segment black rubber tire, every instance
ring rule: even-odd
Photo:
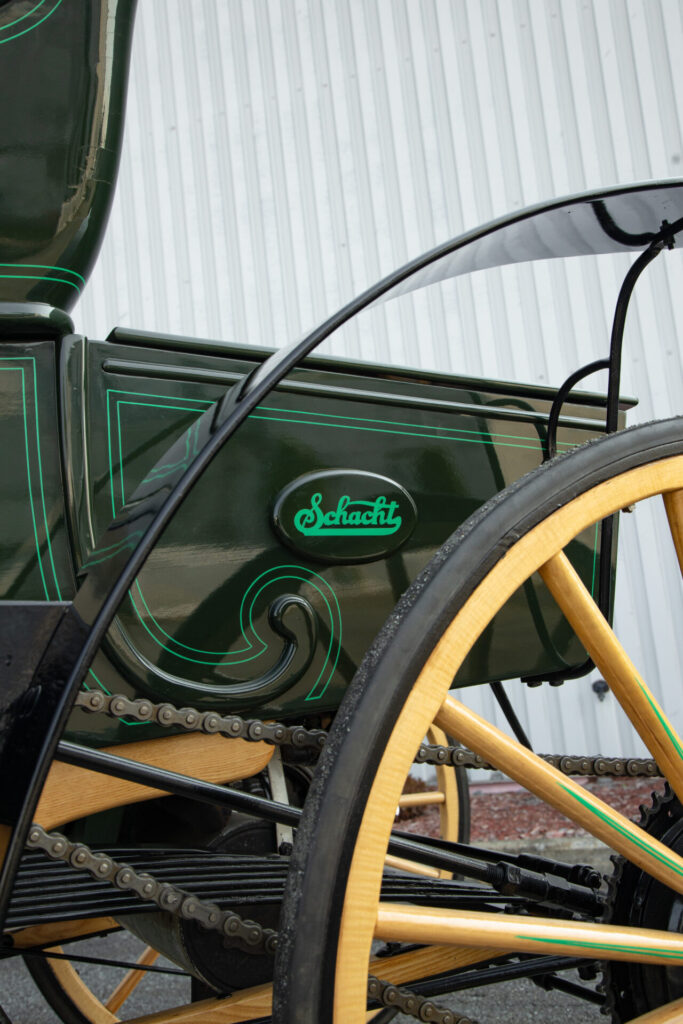
[[[319,765],[298,832],[282,913],[275,975],[274,1020],[278,1024],[317,1024],[332,1021],[337,945],[347,877],[364,808],[386,744],[418,674],[449,623],[495,564],[532,528],[592,488],[631,469],[683,453],[683,417],[637,427],[594,441],[533,471],[482,507],[453,535],[403,597],[368,652],[340,708]]]

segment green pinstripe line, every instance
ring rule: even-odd
[[[231,654],[245,653],[253,646],[246,636],[241,626],[242,635],[247,642],[247,647],[230,652],[229,650],[220,651],[199,649],[178,641],[165,631],[152,612],[147,603],[140,586],[139,580],[135,579],[135,586],[146,611],[149,617],[156,627],[165,637],[176,645],[199,654],[214,655],[220,657]],[[255,657],[263,653],[267,646],[254,628],[253,632],[262,644],[262,648]],[[240,623],[242,620],[242,607],[247,595],[253,584],[250,584],[243,597],[240,609]],[[211,663],[205,662],[197,662],[207,664],[219,664],[220,662]],[[173,654],[177,653],[167,648],[163,648]],[[154,639],[159,646],[163,646],[155,637]],[[229,664],[238,664],[242,662],[238,661]],[[140,619],[140,614],[136,607],[137,614]],[[185,660],[194,660],[190,657]],[[249,658],[242,661],[253,660]],[[135,603],[131,596],[135,608]]]
[[[269,645],[260,636],[253,623],[253,607],[260,593],[267,587],[274,583],[284,580],[294,579],[308,584],[319,593],[326,605],[332,625],[330,642],[321,675],[327,665],[334,640],[334,621],[329,603],[323,591],[306,576],[297,576],[291,574],[279,576],[265,582],[253,596],[249,609],[249,628],[261,645],[261,649],[247,657],[234,660],[230,657],[230,652],[202,652],[195,648],[187,648],[201,653],[214,654],[221,656],[219,661],[205,661],[178,653],[159,641],[150,630],[141,615],[131,594],[131,602],[142,625],[157,645],[172,655],[183,660],[193,663],[213,666],[222,665],[228,666],[248,663],[257,659],[267,650]],[[245,653],[254,646],[248,639],[244,630],[242,610],[247,595],[254,585],[262,577],[257,577],[257,580],[252,582],[244,595],[240,612],[240,630],[248,645],[246,650],[231,652],[235,654]],[[152,620],[162,633],[175,643],[178,643],[160,627],[153,615],[151,615]],[[271,571],[278,571],[281,567],[276,567]],[[318,684],[319,676],[314,685]],[[229,660],[225,660],[226,655]]]
[[[129,402],[117,400],[117,416],[119,424],[119,449],[121,484],[121,508],[125,502],[123,478],[123,455],[121,439],[120,417],[119,406],[128,405],[168,409],[176,411],[198,412],[193,408],[166,404],[143,402]],[[112,440],[110,402],[110,396],[116,394],[131,394],[145,397],[143,393],[128,392],[115,389],[107,389],[107,427],[110,487],[112,510],[112,515],[116,517],[116,506],[114,488],[114,477],[112,453]],[[204,400],[178,399],[178,401],[202,401],[206,408],[213,404]],[[165,397],[163,396],[150,396],[154,397]]]
[[[106,396],[107,428],[108,451],[109,467],[109,474],[112,514],[112,518],[116,518],[116,510],[114,490],[114,478],[112,456],[111,426],[110,407],[110,391],[108,390]]]
[[[33,373],[34,391],[35,424],[36,430],[36,443],[38,458],[38,465],[41,500],[43,513],[43,517],[49,555],[58,600],[62,600],[61,590],[59,584],[54,560],[47,514],[45,502],[45,493],[42,470],[42,459],[40,442],[38,388],[36,362],[35,357],[29,357],[32,364]]]
[[[231,655],[229,651],[220,652],[206,651],[178,642],[164,630],[149,608],[138,580],[134,583],[141,600],[151,620],[159,631],[172,643],[198,653],[220,655],[222,661],[212,663],[180,654],[159,641],[150,630],[139,611],[133,593],[129,591],[131,602],[139,621],[156,644],[172,655],[187,661],[199,664],[241,664],[258,658],[268,646],[260,636],[253,624],[253,605],[262,590],[271,583],[286,579],[297,579],[312,586],[320,595],[327,608],[332,628],[327,653],[321,670],[305,700],[315,699],[323,694],[336,668],[340,654],[342,621],[338,600],[332,586],[318,574],[299,566],[284,566],[267,570],[255,579],[244,593],[240,608],[240,630],[248,645],[245,651],[235,651],[231,654],[245,653],[252,646],[244,632],[243,623],[243,608],[249,592],[261,578],[271,572],[289,569],[305,572],[307,576],[280,576],[265,583],[253,597],[249,611],[249,627],[262,645],[262,649],[250,657],[224,662],[224,656]],[[321,580],[334,596],[339,628],[339,635],[336,658],[328,679],[320,694],[316,694],[315,691],[329,661],[334,641],[334,632],[335,620],[328,600],[324,592],[310,579],[311,575]],[[125,504],[125,489],[123,473],[124,459],[123,453],[120,410],[121,405],[148,405],[176,410],[178,406],[168,405],[164,406],[156,403],[136,403],[117,401],[117,413],[121,491],[122,504]],[[110,448],[110,474],[114,473],[111,467],[111,445]],[[196,411],[191,409],[181,407],[181,411]],[[109,390],[106,397],[109,404]]]
[[[334,639],[334,618],[326,601],[327,606],[330,613],[331,633],[330,642],[327,655],[318,676],[314,682],[305,700],[317,699],[323,695],[334,673],[340,656],[343,625],[341,611],[336,593],[330,583],[317,573],[310,569],[293,564],[281,566],[266,570],[257,577],[250,586],[254,586],[262,577],[273,571],[291,570],[302,571],[308,575],[301,580],[318,589],[315,584],[311,583],[310,576],[317,577],[329,590],[335,603],[339,633],[337,644],[337,655],[322,690],[318,693],[315,692],[319,682],[325,671]],[[243,604],[246,598],[246,592],[241,603]],[[325,595],[319,591],[325,600]]]
[[[250,419],[264,420],[322,427],[329,427],[348,430],[356,430],[405,436],[409,436],[477,444],[496,445],[508,447],[523,448],[538,451],[541,444],[513,444],[509,442],[488,440],[482,437],[475,438],[459,437],[445,437],[439,434],[422,433],[414,431],[394,430],[364,426],[358,426],[334,423],[330,424],[317,422],[313,420],[294,420],[283,417],[269,416],[263,416],[251,413]]]
[[[213,666],[224,664],[230,665],[246,663],[255,660],[263,654],[267,645],[263,645],[261,649],[247,657],[241,658],[236,661],[224,661],[223,657],[216,661],[211,661],[190,657],[175,651],[158,639],[145,621],[137,606],[132,590],[129,590],[129,597],[139,622],[157,646],[175,657],[194,664]],[[152,622],[158,626],[156,620],[152,614]],[[246,639],[242,626],[241,628],[242,636]],[[218,654],[221,652],[205,652]],[[263,643],[258,636],[259,642]],[[230,653],[225,651],[226,656]]]
[[[36,444],[39,486],[43,516],[43,523],[50,562],[58,600],[62,599],[61,591],[55,564],[45,502],[45,494],[42,467],[42,456],[40,444],[40,437],[37,371],[35,357],[29,356],[18,356],[14,357],[0,357],[3,362],[29,362],[32,368],[36,435]],[[25,387],[25,379],[23,367],[0,367],[0,369],[22,369],[22,396],[24,420],[24,430],[29,478],[29,496],[32,508],[32,513],[34,524],[34,533],[36,528],[33,504],[33,492],[30,477],[30,455],[27,424],[28,416]],[[42,556],[36,533],[36,548],[46,599],[50,599],[46,581],[42,566]]]
[[[0,263],[0,267],[5,267],[17,269],[21,269],[25,268],[32,269],[46,269],[59,271],[63,273],[71,274],[79,278],[82,283],[86,284],[85,278],[79,273],[69,268],[53,265],[29,264]]]
[[[668,721],[643,682],[636,675],[635,679],[641,691],[644,695],[665,731],[670,741],[674,747],[679,757],[683,760],[683,749],[679,738],[673,731]]]
[[[258,406],[259,412],[250,414],[250,420],[254,418],[319,426],[340,426],[344,428],[344,424],[318,422],[311,420],[285,419],[260,413],[283,413],[289,416],[311,416],[350,421],[360,423],[372,423],[390,426],[418,426],[400,421],[383,420],[369,417],[354,417],[335,414],[297,410],[281,410],[274,407]],[[457,434],[472,434],[478,439],[484,437],[486,432],[452,427],[421,427],[416,431],[387,430],[386,433],[398,433],[412,436],[434,438],[444,440],[470,440],[462,437],[443,437],[439,434],[420,433],[420,430],[436,430]],[[152,397],[181,402],[191,401],[209,407],[213,402],[201,399],[180,398],[176,400],[167,396],[154,394],[149,396],[145,393],[128,391],[121,389],[108,389],[108,394],[123,394],[143,398]],[[123,402],[119,404],[146,405],[153,407],[175,409],[184,407],[150,402]],[[487,432],[487,437],[494,438],[522,439],[524,435],[511,435]],[[540,440],[538,444],[515,445],[536,450],[540,447]],[[570,442],[558,442],[558,447],[562,446],[569,449],[576,446]],[[494,441],[478,441],[478,443],[497,443]],[[346,429],[364,429],[358,427]],[[185,411],[195,411],[189,408]]]
[[[45,275],[40,276],[36,275],[20,274],[0,274],[0,278],[15,280],[25,280],[48,281],[69,285],[74,288],[80,293],[80,287],[74,282],[66,280],[60,279]]]
[[[655,950],[650,948],[644,949],[640,946],[632,946],[613,943],[606,943],[568,939],[557,939],[519,934],[514,937],[519,939],[547,944],[560,945],[586,949],[608,951],[616,951],[631,954],[650,955],[660,957],[664,959],[683,960],[683,952],[671,949]]]
[[[683,867],[670,857],[659,850],[653,848],[649,841],[638,835],[634,835],[618,821],[600,809],[595,807],[586,799],[565,785],[561,783],[561,788],[595,815],[605,822],[610,828],[621,835],[655,859],[675,872],[683,878]]]
[[[33,8],[14,20],[5,24],[0,29],[0,33],[26,19],[36,12],[47,0],[38,0],[38,1]]]
[[[121,509],[125,504],[125,496],[123,474],[122,441],[121,428],[120,407],[117,402],[117,423],[119,452],[119,471],[121,495]],[[113,493],[113,477],[111,487]]]
[[[308,411],[288,409],[284,410],[262,405],[257,408],[262,412],[285,413],[292,415],[312,415],[332,419],[339,419],[348,421],[373,423],[394,426],[407,426],[416,427],[419,425],[398,421],[377,419],[373,417],[357,417],[345,415],[319,412],[312,413]],[[476,435],[480,437],[487,436],[495,438],[523,439],[523,435],[511,435],[487,431],[469,430],[462,428],[440,426],[430,428],[446,431],[450,433],[456,433]],[[561,442],[557,444],[570,448],[576,446],[569,442]],[[486,407],[482,407],[482,416],[485,416]],[[353,401],[353,391],[348,395]]]
[[[62,0],[57,0],[54,7],[38,21],[23,30],[3,39],[0,39],[0,45],[22,36],[27,33],[36,28],[51,16],[61,4]],[[8,23],[0,28],[0,34],[7,29],[35,13],[43,4],[46,0],[40,0],[34,8],[12,22]]]
[[[21,382],[23,413],[23,421],[29,501],[31,513],[38,565],[43,585],[46,600],[50,601],[50,597],[43,569],[34,505],[31,478],[28,431],[28,418],[26,404],[25,373],[23,366],[13,366],[11,367],[0,367],[1,371],[19,371],[21,375]],[[29,357],[7,357],[7,361],[25,359]]]
[[[122,389],[108,388],[106,394],[120,394],[144,398],[158,398],[163,399],[167,402],[190,402],[201,403],[207,408],[216,403],[207,399],[195,399],[186,396],[176,398],[167,395],[145,392],[136,392]],[[125,404],[141,405],[145,406],[149,405],[155,408],[155,403],[145,402],[138,403],[133,402]],[[171,405],[160,405],[159,407],[172,409],[176,407]]]

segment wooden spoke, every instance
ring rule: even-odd
[[[409,905],[380,903],[374,937],[387,941],[432,942],[504,947],[521,952],[596,957],[603,959],[633,961],[673,965],[683,963],[683,936],[672,932],[533,917],[454,910]]]
[[[632,1019],[628,1024],[679,1024],[683,1019],[683,997],[642,1015]]]
[[[145,970],[129,970],[105,1002],[105,1008],[113,1014],[119,1009],[146,975]],[[138,958],[137,963],[145,966],[153,964],[158,959],[159,953],[154,948],[147,946]]]
[[[269,1017],[272,1009],[272,985],[265,984],[236,993],[228,998],[210,998],[173,1009],[142,1016],[128,1022],[128,1024],[238,1024],[263,1017]]]
[[[128,1024],[240,1024],[258,1017],[269,1016],[272,1009],[272,985],[263,985],[236,994],[226,999],[208,999],[174,1010],[161,1012],[137,1018]],[[371,972],[381,976],[382,980],[398,985],[407,984],[417,979],[485,961],[493,957],[502,955],[500,950],[466,947],[458,949],[448,946],[426,946],[428,947],[391,957],[378,958],[371,961],[369,967]],[[369,1021],[375,1015],[374,1011],[366,1017]]]
[[[683,575],[683,489],[669,492],[663,495],[664,503],[674,544],[676,550],[681,572]]]
[[[486,949],[465,945],[458,948],[448,945],[434,945],[388,957],[376,958],[370,961],[369,972],[378,976],[383,980],[398,985],[407,984],[414,980],[472,965],[505,954],[499,949]]]
[[[628,656],[565,554],[560,552],[546,562],[538,571],[567,619],[612,690],[637,731],[656,760],[680,799],[683,800],[683,744]]]
[[[427,877],[436,878],[441,877],[441,873],[438,869],[406,859],[387,854],[384,862],[386,867],[392,868]]]
[[[436,719],[462,742],[511,777],[611,847],[678,892],[683,892],[683,859],[581,786],[458,701],[447,697]]]
[[[404,808],[443,804],[446,798],[443,792],[426,791],[424,792],[405,794],[399,798],[399,807]]]

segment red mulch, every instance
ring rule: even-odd
[[[498,840],[514,840],[537,837],[554,838],[588,836],[585,831],[525,790],[511,785],[504,787],[495,784],[474,786],[471,791],[471,842],[483,844]],[[650,806],[652,792],[663,788],[662,779],[606,779],[578,780],[590,791],[624,815],[635,820],[639,820],[639,804]],[[431,806],[415,817],[400,822],[399,827],[404,831],[435,836],[439,835],[439,807]],[[423,786],[418,783],[410,788],[421,790]]]

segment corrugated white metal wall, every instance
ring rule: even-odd
[[[683,76],[673,74],[683,50],[683,6],[673,0],[140,0],[132,69],[127,132],[117,199],[99,264],[75,317],[81,330],[103,336],[114,324],[270,345],[289,341],[388,271],[431,246],[495,216],[544,199],[602,185],[683,174]],[[613,303],[629,258],[603,258],[494,271],[411,296],[347,329],[335,348],[350,355],[494,377],[558,384],[571,369],[605,352]],[[617,617],[630,636],[632,654],[683,729],[683,600],[664,526],[653,512],[642,510],[622,531],[626,595]],[[624,389],[641,397],[635,420],[683,409],[683,257],[676,253],[656,263],[639,286],[628,330]],[[611,753],[640,751],[641,745],[609,696],[600,704],[585,679],[553,691],[510,690],[537,748]],[[486,714],[495,714],[488,691],[470,691],[467,699]],[[645,570],[655,566],[656,587],[647,589]]]

